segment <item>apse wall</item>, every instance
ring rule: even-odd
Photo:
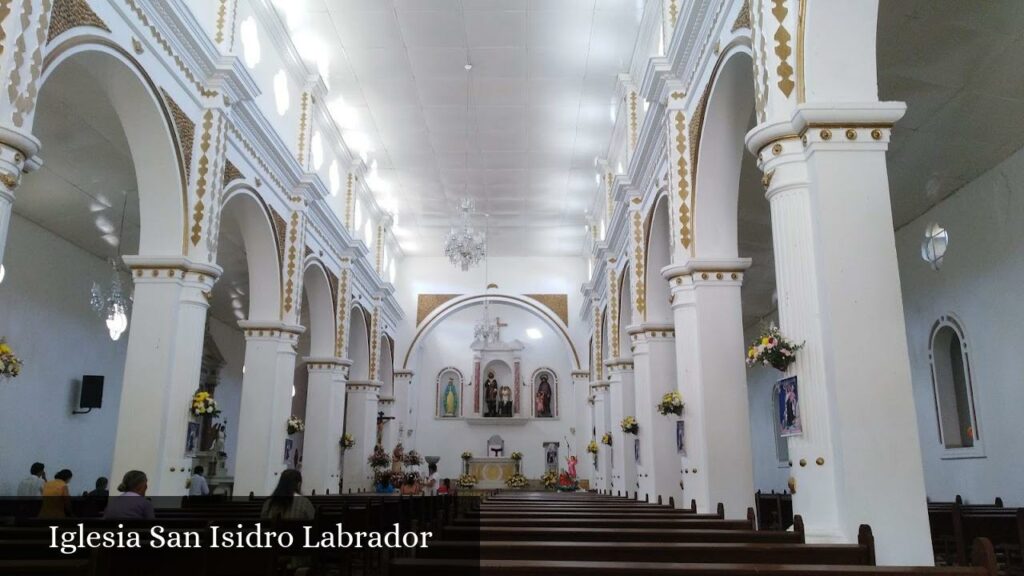
[[[4,262],[6,277],[0,285],[0,338],[5,338],[24,363],[21,374],[0,384],[0,494],[15,494],[18,482],[27,475],[33,461],[44,462],[49,479],[63,467],[72,470],[71,492],[76,494],[92,488],[97,477],[110,474],[128,336],[127,332],[116,342],[110,340],[105,325],[91,310],[89,302],[93,281],[108,287],[110,279],[110,264],[16,214],[12,218]],[[70,414],[78,406],[80,381],[83,374],[104,375],[103,407],[83,415]]]
[[[406,449],[415,448],[425,456],[440,456],[439,471],[442,477],[457,477],[461,470],[460,454],[467,450],[479,457],[486,457],[486,442],[494,434],[501,436],[505,443],[505,458],[515,451],[523,452],[522,471],[529,478],[539,478],[544,472],[543,442],[559,442],[561,467],[565,467],[566,441],[571,442],[577,454],[582,455],[589,436],[575,424],[571,376],[572,364],[563,339],[550,327],[534,315],[520,308],[507,305],[491,305],[490,314],[508,325],[501,332],[502,341],[520,340],[524,345],[521,367],[522,378],[527,381],[536,369],[544,367],[552,369],[557,376],[558,417],[550,419],[533,419],[520,423],[491,424],[437,416],[436,376],[447,366],[459,368],[466,380],[461,403],[463,414],[470,417],[473,407],[473,399],[471,390],[473,358],[472,344],[474,324],[481,318],[482,307],[473,306],[454,313],[438,324],[423,341],[415,368],[413,415],[405,426],[415,433],[405,440]],[[521,393],[521,413],[532,413],[532,386]],[[541,338],[532,340],[526,333],[531,328],[539,330]],[[498,386],[511,385],[511,381],[499,379]]]
[[[1021,300],[1024,268],[1024,150],[1020,150],[896,232],[896,238],[916,408],[924,463],[927,496],[933,500],[950,500],[959,493],[970,503],[989,503],[997,496],[1002,496],[1007,505],[1024,506],[1024,485],[1020,478],[1020,464],[1024,459],[1024,429],[1021,425],[1021,408],[1024,404],[1024,356],[1020,351],[1024,336],[1024,305]],[[939,440],[928,348],[932,326],[940,315],[952,313],[963,323],[969,352],[979,436],[984,446],[984,458],[943,459]],[[949,246],[940,270],[935,271],[920,256],[926,226],[936,222],[949,232]]]

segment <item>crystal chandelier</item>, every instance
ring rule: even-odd
[[[486,235],[475,230],[472,225],[470,217],[473,209],[473,203],[471,199],[465,198],[460,205],[460,222],[458,226],[451,229],[444,242],[444,252],[453,265],[459,266],[462,271],[467,271],[470,267],[478,264],[486,257]]]
[[[117,256],[110,260],[112,268],[112,277],[109,289],[105,292],[98,283],[94,282],[90,292],[90,306],[104,320],[111,339],[116,342],[127,328],[132,299],[131,295],[125,292],[122,280],[122,273],[120,265],[120,255],[121,242],[124,237],[124,223],[127,205],[128,194],[126,191],[122,211],[120,228],[117,240]]]
[[[131,306],[131,297],[126,294],[123,288],[120,269],[116,260],[111,260],[113,272],[109,290],[105,292],[99,284],[94,282],[91,291],[90,306],[99,316],[104,319],[111,339],[117,341],[121,335],[128,327],[128,316]]]

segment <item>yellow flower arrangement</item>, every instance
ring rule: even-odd
[[[623,432],[634,434],[634,435],[638,433],[638,423],[633,416],[628,416],[621,421],[620,426]]]
[[[18,376],[22,368],[23,364],[21,360],[15,355],[11,347],[7,344],[5,340],[0,339],[0,377],[8,377],[13,378]]]
[[[464,488],[468,489],[473,488],[478,481],[477,477],[475,475],[466,473],[460,476],[457,481],[457,487]]]
[[[663,415],[674,414],[678,416],[682,414],[684,404],[681,395],[675,390],[664,395],[661,401],[657,406],[658,412]]]
[[[350,449],[354,447],[356,443],[354,438],[351,433],[344,433],[341,439],[341,444],[344,449]]]
[[[597,455],[599,448],[598,444],[595,440],[591,440],[587,446],[586,449],[587,452],[592,454]]]
[[[191,415],[196,417],[205,416],[217,417],[221,412],[216,401],[207,391],[197,391],[193,396],[190,411]]]
[[[605,432],[607,433],[604,433],[601,439],[601,443],[610,446],[612,445],[612,436],[609,432]]]
[[[794,344],[785,338],[774,324],[770,324],[763,334],[754,340],[748,349],[746,357],[746,363],[749,368],[759,364],[768,367],[772,367],[784,372],[796,360],[795,353],[802,348],[804,344]]]

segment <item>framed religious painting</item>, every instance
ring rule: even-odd
[[[802,435],[802,419],[799,401],[798,384],[796,375],[779,380],[775,387],[774,394],[776,418],[779,425],[779,433],[781,437],[797,436]]]
[[[685,423],[682,419],[676,422],[676,441],[677,451],[681,456],[685,457],[687,456],[685,444]]]
[[[634,441],[634,457],[636,465],[641,465],[641,451],[640,438],[636,438]]]
[[[198,422],[189,421],[187,426],[185,456],[194,456],[198,448],[200,426]]]

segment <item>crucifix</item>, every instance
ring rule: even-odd
[[[496,335],[496,340],[500,340],[500,329],[509,325],[501,321],[500,317],[496,317],[495,320],[496,332],[495,337]]]
[[[377,418],[376,444],[382,446],[383,438],[383,431],[384,425],[386,421],[392,420],[396,417],[390,416],[385,416],[383,411],[378,411]]]

